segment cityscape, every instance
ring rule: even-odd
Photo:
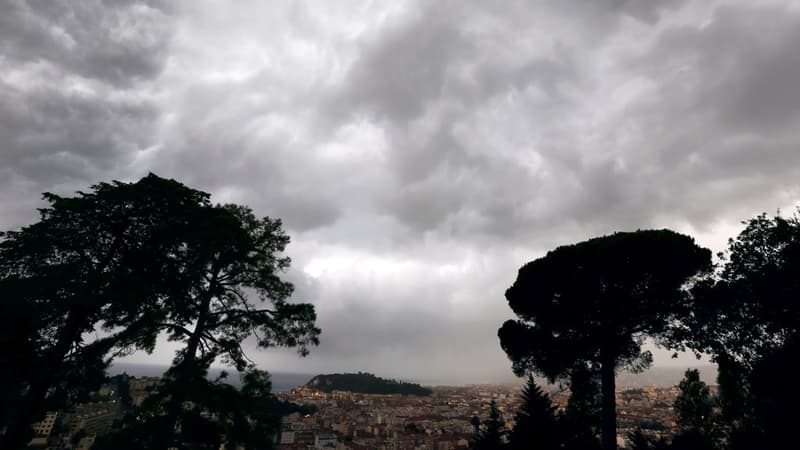
[[[450,450],[471,448],[476,432],[475,418],[482,422],[489,416],[490,406],[494,401],[507,433],[513,428],[516,413],[520,409],[522,384],[497,385],[432,386],[430,395],[375,394],[335,390],[327,392],[305,385],[275,393],[277,399],[307,408],[310,412],[293,412],[282,417],[279,432],[273,437],[278,450],[340,449],[367,450]],[[53,448],[89,450],[98,438],[120,427],[127,416],[135,415],[136,411],[151,394],[158,391],[163,379],[156,376],[130,377],[126,375],[118,375],[90,396],[90,401],[73,405],[67,409],[47,412],[43,420],[33,425],[35,436],[29,444],[30,448]],[[619,448],[630,448],[629,435],[638,429],[655,439],[670,439],[678,432],[674,404],[680,392],[678,386],[660,387],[647,385],[633,388],[622,388],[616,392],[618,435]],[[567,406],[570,390],[552,384],[547,391],[554,405],[561,411]],[[716,395],[716,385],[710,387],[711,395]]]

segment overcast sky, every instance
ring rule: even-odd
[[[323,342],[304,360],[291,351],[250,352],[265,370],[302,372],[366,370],[382,375],[429,381],[481,381],[511,376],[510,364],[499,346],[496,329],[511,316],[503,295],[521,265],[557,246],[615,231],[669,227],[695,236],[699,243],[718,251],[740,228],[740,222],[761,212],[790,211],[800,198],[800,3],[789,1],[630,0],[488,1],[132,1],[0,1],[0,230],[34,222],[42,191],[68,194],[98,181],[138,179],[151,171],[213,194],[213,201],[249,204],[258,214],[282,218],[290,236],[296,299],[315,303]],[[153,356],[135,355],[135,361],[169,361],[172,351],[164,347]],[[672,363],[660,352],[656,364]]]

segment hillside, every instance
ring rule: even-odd
[[[325,392],[331,392],[336,390],[370,394],[396,394],[425,396],[430,395],[432,391],[417,384],[384,379],[369,373],[361,373],[339,374],[324,374],[318,375],[311,379],[306,385],[307,387],[319,390]]]

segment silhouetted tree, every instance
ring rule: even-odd
[[[717,383],[718,387],[717,399],[720,407],[719,425],[729,441],[738,439],[733,438],[733,434],[740,434],[743,430],[751,428],[753,418],[752,403],[750,399],[749,372],[747,367],[730,355],[723,354],[714,356],[718,369]]]
[[[479,417],[475,416],[473,416],[470,420],[470,424],[473,426],[474,430],[474,434],[477,436],[479,432],[480,425],[481,423]]]
[[[713,409],[714,403],[708,387],[700,378],[698,369],[688,369],[678,386],[680,391],[674,403],[675,412],[680,433],[692,445],[703,445],[703,448],[711,448],[715,447],[717,425]]]
[[[176,441],[182,443],[182,448],[227,448],[270,449],[274,447],[273,438],[280,424],[280,416],[275,408],[277,404],[271,393],[271,385],[268,374],[262,371],[252,370],[241,374],[242,387],[238,389],[223,382],[224,378],[211,381],[206,378],[204,372],[188,380],[183,380],[182,391],[190,393],[191,406],[182,411],[180,429],[176,430]],[[168,397],[176,390],[170,384],[176,380],[169,380],[166,385],[147,398],[137,413],[138,419],[120,431],[98,439],[93,448],[98,450],[109,449],[131,449],[154,448],[154,442],[158,441],[153,433],[162,432],[166,417],[165,408],[169,403]]]
[[[629,433],[627,437],[631,450],[666,450],[672,448],[663,437],[657,439],[653,437],[647,436],[644,432],[642,426]]]
[[[167,332],[170,339],[186,343],[166,377],[163,392],[167,393],[157,420],[150,421],[151,435],[164,437],[146,448],[164,448],[186,436],[174,431],[193,429],[199,422],[192,408],[206,395],[226,393],[225,388],[207,384],[204,373],[217,358],[247,373],[254,373],[239,343],[252,335],[260,348],[278,345],[297,347],[303,355],[319,341],[313,305],[288,303],[293,287],[278,276],[288,267],[289,259],[281,254],[288,242],[278,219],[257,219],[249,209],[236,205],[212,206],[208,195],[151,174],[136,183],[101,183],[71,199],[45,193],[50,206],[41,210],[41,221],[22,230],[0,234],[0,288],[3,292],[2,321],[18,320],[16,326],[0,329],[0,355],[3,365],[18,368],[0,375],[2,384],[12,389],[3,394],[1,448],[20,448],[30,436],[30,425],[43,410],[45,394],[56,388],[50,400],[64,398],[59,392],[86,391],[101,381],[110,357],[136,349],[152,350],[159,332]],[[86,343],[83,336],[101,326],[107,330],[106,337]],[[216,429],[204,426],[198,429],[197,439]],[[269,300],[269,307],[259,309],[252,300]],[[221,396],[212,405],[226,403]]]
[[[499,331],[501,345],[513,362],[516,374],[533,371],[554,380],[567,377],[576,364],[596,367],[600,370],[602,391],[602,442],[604,450],[616,449],[615,369],[619,366],[637,371],[648,367],[652,359],[650,353],[640,351],[644,337],[663,334],[674,319],[685,313],[686,303],[681,289],[691,277],[710,267],[710,251],[697,246],[691,238],[668,230],[649,230],[629,233],[618,233],[555,249],[545,256],[521,267],[516,282],[505,292],[509,304],[520,320],[506,322]]]
[[[315,313],[312,305],[288,302],[294,286],[279,277],[289,267],[290,259],[282,254],[289,240],[281,228],[281,220],[267,218],[257,219],[249,208],[235,205],[206,207],[199,211],[180,257],[183,274],[192,283],[182,284],[187,289],[165,300],[165,317],[157,325],[167,331],[171,340],[185,343],[167,374],[164,390],[170,394],[159,422],[162,432],[155,434],[160,440],[153,445],[158,448],[183,445],[181,439],[189,439],[189,435],[177,431],[187,429],[197,393],[202,391],[204,375],[211,364],[218,359],[240,371],[250,371],[251,364],[241,346],[243,340],[252,336],[259,348],[278,346],[297,347],[301,355],[307,354],[309,346],[318,344],[319,329],[314,325]],[[267,302],[266,307],[258,307],[257,302]],[[191,389],[199,384],[201,388]]]
[[[636,430],[628,434],[628,440],[630,444],[630,450],[653,450],[653,444],[652,439],[644,434],[641,428],[637,428]]]
[[[687,369],[684,377],[680,382],[678,386],[680,391],[674,403],[678,426],[683,431],[687,431],[696,430],[704,433],[710,430],[714,426],[713,407],[713,403],[708,386],[700,378],[698,369]]]
[[[529,375],[527,383],[521,395],[522,405],[515,418],[515,423],[510,435],[511,448],[522,450],[535,450],[539,449],[546,450],[560,448],[556,409],[549,397],[535,382],[533,376]]]
[[[714,450],[715,446],[712,440],[707,435],[695,430],[693,431],[687,431],[676,436],[669,447],[670,450]]]
[[[63,197],[47,193],[43,197],[50,205],[41,209],[39,222],[21,229],[0,234],[0,290],[3,296],[0,314],[0,366],[12,369],[0,375],[0,382],[4,387],[0,447],[19,448],[30,438],[30,425],[43,411],[46,394],[56,388],[55,399],[71,394],[83,394],[102,379],[110,351],[122,352],[135,348],[152,350],[157,332],[151,327],[159,309],[157,305],[174,282],[167,270],[171,256],[181,249],[175,230],[185,227],[189,212],[207,203],[207,195],[152,174],[135,183],[100,183],[74,197]],[[106,337],[87,343],[83,336],[102,326],[108,331]]]
[[[498,450],[504,448],[504,423],[501,418],[495,401],[492,399],[490,406],[490,413],[488,418],[483,424],[482,428],[476,437],[474,443],[475,450]]]
[[[800,342],[793,339],[782,347],[765,356],[754,364],[753,371],[748,377],[752,410],[752,419],[737,437],[743,441],[756,442],[760,448],[768,448],[778,450],[794,449],[798,447],[798,441],[796,429],[800,416],[798,409],[800,402],[800,393],[797,388],[797,383],[800,378]]]
[[[710,353],[719,364],[720,403],[731,449],[768,445],[772,448],[790,448],[794,445],[783,432],[791,427],[770,425],[796,421],[800,416],[790,404],[791,381],[800,377],[800,368],[794,363],[800,343],[800,278],[800,220],[796,215],[789,218],[762,214],[746,222],[744,230],[735,238],[730,240],[727,252],[721,255],[724,263],[720,271],[700,282],[692,290],[694,309],[684,320],[683,339],[694,350]],[[788,387],[784,394],[778,394],[774,389],[778,386]],[[781,411],[777,416],[770,416],[773,411]]]
[[[727,253],[719,255],[725,259],[721,271],[697,284],[691,291],[695,300],[693,314],[686,318],[686,340],[689,347],[715,355],[726,356],[743,365],[748,372],[757,361],[797,337],[800,332],[800,305],[796,300],[800,294],[800,278],[796,276],[800,268],[800,221],[797,217],[787,218],[779,216],[769,218],[763,214],[747,222],[745,229],[734,239],[730,239]]]

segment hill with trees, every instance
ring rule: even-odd
[[[404,382],[391,379],[384,379],[369,373],[359,372],[360,373],[328,374],[320,374],[311,379],[306,385],[307,387],[319,390],[325,392],[331,392],[335,390],[346,391],[369,394],[394,394],[427,396],[431,394],[431,390],[414,383]]]

